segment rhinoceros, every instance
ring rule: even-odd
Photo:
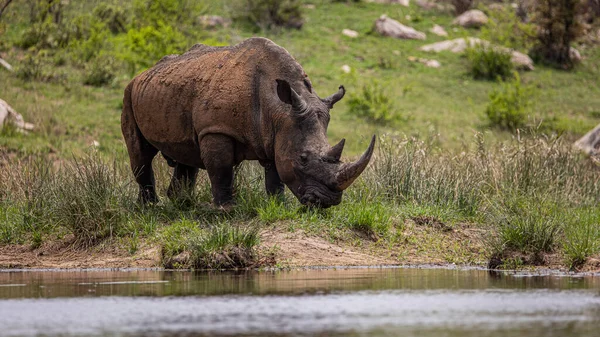
[[[332,147],[328,144],[326,132],[330,118],[329,111],[345,94],[344,86],[340,86],[337,92],[326,98],[319,98],[300,64],[283,48],[264,38],[250,38],[234,46],[216,47],[198,44],[183,54],[166,56],[154,66],[135,77],[125,89],[122,116],[122,130],[130,158],[131,168],[139,185],[139,200],[144,203],[157,201],[152,161],[159,151],[174,169],[167,195],[171,198],[194,186],[198,169],[206,169],[209,177],[214,204],[219,206],[233,203],[233,168],[244,160],[257,160],[264,167],[266,191],[270,196],[284,193],[284,183],[303,205],[326,207],[339,204],[344,190],[363,172],[372,157],[375,141],[374,135],[367,150],[356,162],[344,163],[340,162],[345,140]]]

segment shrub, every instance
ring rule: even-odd
[[[469,71],[473,78],[478,79],[495,80],[499,78],[504,79],[509,77],[513,74],[514,66],[511,60],[511,54],[507,51],[502,50],[498,48],[479,44],[466,50],[466,55],[469,62]]]
[[[107,26],[110,31],[114,34],[122,33],[126,32],[127,21],[127,17],[124,8],[122,7],[104,3],[101,3],[93,9],[93,17],[98,19]]]
[[[535,25],[527,22],[523,22],[518,18],[515,10],[511,7],[502,7],[489,12],[489,20],[487,24],[481,28],[481,37],[493,43],[512,49],[529,51],[532,47],[535,41],[536,29]]]
[[[57,72],[55,68],[51,65],[52,61],[48,59],[46,51],[41,51],[34,54],[28,54],[16,68],[15,73],[18,78],[28,81],[33,81],[33,80],[45,82],[59,82],[67,78],[64,73]]]
[[[564,249],[568,264],[573,270],[583,264],[589,256],[600,252],[600,214],[595,206],[594,208],[583,212],[577,216],[571,217],[567,222],[565,229],[565,240]]]
[[[455,15],[459,15],[462,14],[472,8],[473,2],[473,0],[451,0],[451,2],[454,7],[455,11]]]
[[[538,0],[534,10],[533,23],[538,24],[537,42],[532,51],[534,57],[549,64],[566,69],[570,69],[574,65],[570,55],[570,47],[573,42],[583,34],[582,26],[577,17],[577,13],[582,5],[582,0]]]
[[[525,125],[528,111],[531,104],[531,98],[532,90],[530,87],[522,85],[518,73],[515,72],[515,78],[511,81],[501,83],[501,89],[492,91],[489,96],[490,100],[486,109],[485,113],[491,124],[498,127],[508,129],[513,131]]]
[[[350,112],[355,115],[380,123],[387,123],[399,119],[399,115],[396,115],[394,103],[383,87],[377,82],[372,82],[363,86],[361,95],[352,95],[348,102],[350,108]]]
[[[125,41],[125,50],[119,54],[119,57],[125,61],[129,65],[130,74],[133,75],[141,69],[150,67],[166,55],[176,53],[185,48],[185,38],[181,33],[170,26],[163,23],[159,22],[157,27],[147,26],[137,29],[130,29],[127,34]]]
[[[301,1],[297,0],[237,0],[232,7],[232,15],[233,19],[238,21],[247,22],[256,27],[262,30],[267,30],[280,27],[299,29],[303,26],[304,20],[301,9]]]
[[[83,84],[88,85],[99,87],[112,83],[116,75],[115,64],[114,58],[110,56],[105,55],[101,55],[85,65],[85,69],[83,81]]]
[[[133,3],[133,9],[135,20],[134,25],[138,28],[146,26],[152,26],[157,28],[161,25],[178,26],[182,26],[190,23],[203,11],[205,7],[200,1],[188,0],[135,0]]]

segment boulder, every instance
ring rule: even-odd
[[[359,33],[353,30],[347,29],[343,29],[342,32],[342,34],[349,37],[354,38],[358,37]]]
[[[407,59],[412,62],[416,62],[421,63],[428,67],[437,68],[441,67],[441,66],[440,62],[436,60],[432,60],[423,58],[418,58],[413,56],[409,56]]]
[[[204,15],[199,17],[198,16],[197,23],[200,25],[206,28],[226,27],[230,25],[232,20],[215,15]]]
[[[574,143],[573,146],[578,149],[589,155],[597,157],[600,156],[600,124],[586,134],[581,138]]]
[[[416,0],[416,4],[423,9],[428,10],[436,9],[439,10],[443,10],[444,8],[444,6],[433,1],[425,0]]]
[[[0,58],[0,65],[2,65],[6,70],[7,68],[7,70],[12,72],[13,70],[12,66],[7,62],[4,59]]]
[[[511,54],[511,60],[516,68],[524,70],[534,70],[534,64],[532,59],[527,55],[505,47],[493,45],[490,42],[476,38],[469,37],[443,41],[427,45],[421,47],[419,50],[431,52],[440,52],[446,50],[456,53],[464,52],[469,47],[473,47],[480,44]]]
[[[406,7],[409,7],[409,4],[410,0],[370,0],[370,2],[380,3],[389,4],[398,4],[402,5]]]
[[[23,132],[30,131],[34,130],[34,125],[30,123],[26,123],[21,115],[14,110],[9,104],[0,98],[0,129],[2,129],[3,125],[10,123],[16,127],[19,130]]]
[[[459,25],[466,28],[478,28],[488,23],[488,17],[481,10],[473,9],[474,10],[469,10],[465,12],[453,20],[453,24]]]
[[[569,52],[569,56],[573,63],[580,63],[582,59],[582,57],[579,51],[576,49],[572,47],[570,47]]]
[[[411,27],[403,25],[397,21],[389,18],[385,14],[375,21],[375,29],[380,35],[387,36],[402,39],[412,39],[423,40],[426,38],[426,34],[422,32],[417,31]]]
[[[448,33],[444,30],[444,28],[436,24],[428,31],[438,36],[448,37]]]
[[[351,72],[351,67],[348,65],[344,64],[341,68],[342,71],[347,74]]]

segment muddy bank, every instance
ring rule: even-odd
[[[279,267],[283,268],[331,266],[395,266],[404,265],[455,266],[467,266],[488,267],[489,255],[485,249],[483,232],[465,223],[452,229],[432,230],[414,222],[413,226],[407,226],[399,243],[391,247],[366,238],[357,237],[354,241],[336,242],[300,230],[290,231],[275,227],[260,231],[261,242],[257,252],[263,256],[269,255],[273,257],[265,267]],[[121,239],[109,240],[97,246],[85,249],[77,248],[73,243],[72,236],[64,239],[44,242],[40,247],[34,249],[29,245],[10,245],[0,246],[0,269],[27,268],[58,269],[102,268],[162,268],[160,245],[152,240],[142,240],[134,253]],[[541,265],[520,267],[527,270],[552,270],[567,271],[559,254],[549,254]],[[600,272],[600,256],[591,257],[578,271],[583,272]]]

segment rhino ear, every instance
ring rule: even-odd
[[[292,90],[288,82],[284,80],[280,80],[278,79],[276,80],[277,84],[277,94],[280,100],[285,103],[288,104],[292,104],[292,96],[291,98],[292,93],[291,92]]]
[[[277,95],[281,101],[287,104],[291,104],[294,110],[298,112],[303,112],[307,108],[306,103],[302,97],[291,88],[290,84],[286,81],[277,79]]]

